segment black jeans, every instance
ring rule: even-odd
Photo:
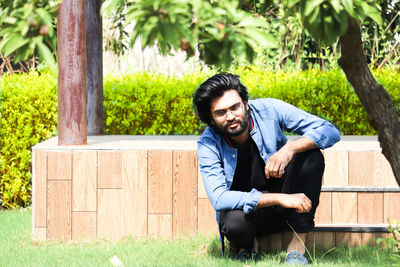
[[[312,207],[310,211],[306,213],[298,213],[293,209],[289,209],[278,206],[274,206],[263,208],[259,208],[248,214],[244,214],[243,210],[232,210],[221,213],[220,222],[220,228],[221,232],[230,242],[236,249],[245,248],[249,249],[253,247],[254,238],[272,233],[279,232],[291,229],[288,224],[298,233],[306,233],[312,230],[314,226],[314,217],[316,209],[319,203],[319,198],[321,189],[322,177],[324,170],[324,159],[322,154],[318,148],[311,150],[295,154],[293,158],[288,165],[282,178],[269,178],[274,179],[280,184],[276,188],[277,193],[303,193],[312,201]]]

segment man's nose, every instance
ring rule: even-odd
[[[226,120],[230,121],[231,120],[235,119],[236,116],[229,110],[226,112]]]

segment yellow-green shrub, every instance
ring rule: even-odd
[[[56,134],[57,106],[56,78],[46,73],[40,74],[33,73],[0,77],[0,205],[7,208],[28,205],[31,201],[31,150],[32,146]],[[204,125],[200,124],[193,114],[192,101],[193,91],[208,77],[214,72],[202,73],[198,72],[179,78],[145,73],[118,77],[110,76],[105,78],[104,89],[105,133],[110,134],[158,134],[183,135],[200,134]],[[324,72],[314,69],[301,72],[274,72],[255,67],[242,67],[233,71],[241,76],[242,81],[249,89],[251,98],[270,97],[281,99],[319,116],[327,119],[337,126],[343,135],[366,135],[377,134],[369,122],[366,114],[353,90],[340,70],[333,70]],[[398,110],[400,106],[400,72],[389,69],[374,71],[375,78],[391,93]]]

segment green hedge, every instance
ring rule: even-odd
[[[31,201],[31,147],[37,143],[56,135],[57,107],[56,79],[49,74],[30,73],[26,74],[0,77],[0,206],[8,208],[28,205]],[[111,134],[200,134],[204,126],[200,124],[194,116],[191,102],[192,94],[200,83],[213,74],[213,72],[203,73],[199,72],[179,78],[145,73],[126,76],[110,76],[105,78],[104,91],[105,133]],[[250,98],[265,97],[272,97],[281,99],[319,116],[328,119],[338,127],[342,134],[351,135],[372,135],[377,134],[368,122],[368,118],[353,90],[340,70],[334,70],[323,72],[315,69],[302,72],[273,72],[254,67],[241,67],[234,71],[241,76],[242,81],[250,89]],[[388,69],[373,72],[379,82],[389,91],[398,107],[400,103],[400,72]]]
[[[31,74],[4,76],[0,78],[0,147],[1,151],[0,162],[0,205],[7,208],[21,206],[25,206],[30,203],[31,185],[31,147],[39,142],[44,140],[55,134],[57,115],[56,96],[57,92],[56,85],[56,80],[49,74],[39,75],[33,72]]]

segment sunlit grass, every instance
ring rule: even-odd
[[[244,264],[232,261],[229,255],[222,257],[219,242],[217,236],[209,236],[199,235],[186,238],[159,241],[151,239],[136,240],[129,238],[116,242],[101,240],[97,240],[63,243],[56,241],[39,242],[32,240],[31,220],[32,214],[30,209],[8,211],[0,211],[0,266],[112,266],[109,259],[115,256],[126,266],[244,266]],[[324,255],[327,250],[318,251],[312,256],[315,261],[314,266],[399,266],[389,260],[389,251],[373,247],[364,246],[357,248],[351,248],[339,247]],[[277,253],[263,254],[257,263],[252,262],[246,263],[250,266],[276,266],[282,264],[286,253],[282,251]]]

